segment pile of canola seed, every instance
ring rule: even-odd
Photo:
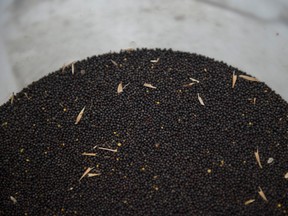
[[[142,49],[124,51],[96,56],[68,64],[57,71],[33,83],[19,93],[11,97],[9,101],[0,107],[1,197],[0,215],[284,215],[288,213],[288,105],[282,98],[262,82],[231,66],[200,55],[159,49],[154,50]]]

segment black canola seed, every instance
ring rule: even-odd
[[[73,73],[71,64],[33,83],[13,97],[13,103],[9,101],[0,107],[1,197],[0,215],[85,215],[265,215],[288,215],[288,179],[284,177],[288,170],[288,104],[265,84],[256,80],[249,80],[252,76],[224,63],[200,55],[174,51],[141,49],[132,51],[130,50],[96,56],[73,63]],[[233,72],[238,77],[232,89]],[[117,88],[122,81],[122,92],[117,94]],[[267,163],[269,158],[273,158],[273,163]],[[260,187],[264,194],[259,195]]]

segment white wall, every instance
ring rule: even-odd
[[[0,104],[7,101],[12,92],[16,92],[40,77],[59,68],[65,63],[75,60],[82,59],[92,55],[113,51],[118,51],[122,48],[132,47],[170,48],[203,54],[228,63],[254,75],[265,82],[288,100],[287,82],[288,78],[288,0],[220,0],[183,0],[179,1],[171,0],[143,0],[139,1],[131,0],[88,0],[84,1],[70,0],[39,1],[35,0],[0,1],[0,61],[1,65],[0,76]]]

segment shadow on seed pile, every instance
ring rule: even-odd
[[[32,84],[16,95],[12,95],[10,100],[0,108],[1,164],[1,215],[186,215],[283,215],[288,212],[287,196],[288,170],[287,126],[288,118],[288,104],[262,82],[238,69],[199,55],[158,49],[154,50],[142,49],[111,53],[68,64],[57,71]]]

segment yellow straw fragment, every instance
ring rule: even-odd
[[[118,65],[115,61],[111,60],[112,63],[117,67],[118,67]]]
[[[261,169],[263,168],[260,160],[260,157],[258,148],[257,147],[257,151],[254,153],[258,164]]]
[[[262,189],[260,188],[262,187],[259,187],[259,191],[258,192],[262,199],[266,202],[268,202],[268,201]]]
[[[244,79],[250,81],[260,82],[257,78],[244,75],[239,75],[239,77]]]
[[[205,105],[202,98],[200,96],[198,92],[197,96],[198,94],[198,99],[201,105],[205,106]]]
[[[65,69],[71,65],[72,65],[72,74],[74,74],[74,63],[76,63],[76,61],[74,61],[68,64],[64,64],[62,67],[62,74],[65,70]]]
[[[102,175],[99,173],[88,173],[88,177],[93,177]]]
[[[74,65],[74,61],[72,64],[72,75],[74,75],[75,68]]]
[[[254,199],[249,199],[251,200],[247,200],[245,203],[245,205],[248,205],[254,202],[256,200]]]
[[[12,196],[10,196],[10,200],[14,203],[12,204],[16,204],[17,202],[16,198],[15,198]]]
[[[144,86],[149,88],[156,89],[156,87],[151,84],[147,83],[144,83]]]
[[[15,96],[14,92],[13,92],[10,98],[11,104],[15,103],[14,102]]]
[[[157,60],[153,60],[149,61],[152,63],[156,63],[159,62],[160,58],[155,59]]]
[[[234,88],[237,80],[237,74],[236,76],[234,71],[233,73],[232,78],[232,88]]]
[[[191,82],[193,83],[191,83],[183,85],[183,87],[190,87],[196,83]]]
[[[91,171],[94,167],[90,168],[87,168],[86,170],[79,180],[80,181]]]
[[[189,78],[191,81],[199,83],[200,81],[193,78]]]
[[[75,124],[78,124],[82,118],[83,115],[85,110],[85,106],[80,112],[77,117],[76,120]]]
[[[101,150],[110,151],[116,153],[117,151],[117,149],[112,149],[100,147],[97,148]]]
[[[96,156],[96,153],[87,153],[85,152],[81,154],[84,156]]]
[[[117,93],[119,94],[123,92],[123,86],[122,82],[120,82],[117,89]]]

